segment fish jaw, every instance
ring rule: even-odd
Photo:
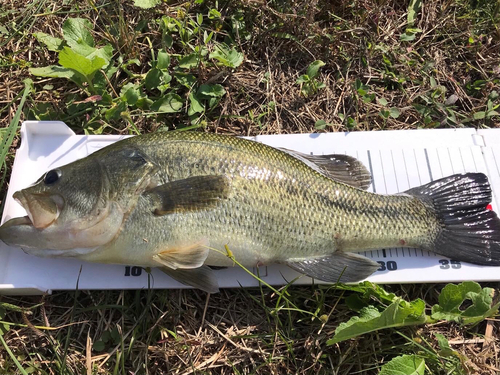
[[[124,214],[117,204],[112,203],[102,211],[99,218],[84,218],[64,223],[57,219],[44,228],[36,228],[29,215],[12,219],[0,226],[0,240],[12,247],[20,247],[27,253],[43,257],[81,257],[112,241],[120,231],[124,221]]]
[[[38,229],[42,229],[51,225],[58,217],[64,203],[61,197],[57,196],[51,196],[35,194],[25,194],[23,189],[13,194],[13,197],[27,212],[31,224]]]

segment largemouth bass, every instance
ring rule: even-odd
[[[227,244],[237,262],[247,267],[281,263],[311,277],[328,282],[354,282],[362,280],[377,270],[379,264],[354,252],[389,247],[417,247],[459,260],[484,265],[500,265],[500,221],[494,212],[485,208],[492,198],[487,176],[478,172],[447,177],[396,195],[381,195],[364,191],[370,182],[369,172],[356,159],[342,155],[310,156],[235,137],[193,132],[166,132],[138,136],[119,141],[84,158],[46,173],[32,186],[15,193],[14,198],[26,209],[28,216],[10,220],[0,227],[0,239],[8,245],[19,247],[29,254],[46,257],[72,257],[92,262],[158,267],[178,281],[211,292],[219,290],[211,266],[228,267],[234,264],[224,249]]]

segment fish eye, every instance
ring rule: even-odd
[[[45,185],[49,186],[52,185],[58,181],[61,176],[61,172],[59,169],[55,169],[46,173],[44,180]]]

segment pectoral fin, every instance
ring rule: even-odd
[[[208,175],[204,176],[195,176],[180,180],[170,182],[156,187],[145,193],[153,202],[154,211],[155,215],[164,215],[179,212],[193,211],[215,207],[221,200],[225,199],[229,196],[230,186],[229,181],[226,176],[214,175]]]
[[[369,276],[381,266],[378,263],[356,253],[350,253],[338,252],[330,256],[314,258],[296,259],[289,260],[286,264],[293,269],[310,277],[320,280],[333,283],[338,282],[358,282]]]
[[[304,162],[314,169],[328,177],[335,180],[360,189],[366,190],[371,185],[371,177],[370,173],[364,165],[357,158],[342,154],[318,155],[310,155],[287,149],[281,148],[281,150],[286,152]]]
[[[204,263],[207,257],[208,257],[209,249],[205,242],[199,242],[187,245],[171,247],[158,253],[152,258],[161,265],[165,266],[173,270],[182,269],[193,269],[201,267]]]
[[[183,284],[191,286],[200,289],[209,293],[218,293],[219,291],[218,283],[214,273],[208,266],[203,266],[198,268],[192,269],[181,269],[173,270],[167,267],[159,268],[166,274]]]

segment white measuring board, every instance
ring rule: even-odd
[[[441,129],[437,130],[419,130],[259,136],[251,139],[277,147],[282,147],[312,154],[345,153],[360,159],[372,173],[373,182],[369,190],[381,194],[397,193],[455,173],[470,172],[484,172],[490,177],[496,198],[500,197],[500,129],[483,132],[472,129]],[[156,269],[149,275],[140,267],[86,263],[73,259],[50,259],[34,257],[0,243],[0,294],[37,294],[60,290],[74,290],[78,281],[78,289],[130,289],[155,288],[186,288],[174,280]],[[11,218],[26,215],[25,210],[11,198],[14,192],[31,184],[46,171],[83,157],[123,137],[119,136],[87,136],[75,135],[63,122],[24,122],[21,129],[21,146],[17,152],[5,205],[2,223]],[[398,248],[361,252],[381,264],[380,269],[367,279],[379,283],[457,282],[466,280],[487,281],[500,280],[500,268],[471,265],[419,250]],[[299,274],[285,266],[275,265],[254,270],[266,282],[273,285],[282,285],[295,279],[297,284],[309,284],[313,280]],[[236,267],[216,271],[220,287],[252,287],[258,285],[258,281],[243,270]],[[494,209],[500,206],[495,199],[492,203]]]

